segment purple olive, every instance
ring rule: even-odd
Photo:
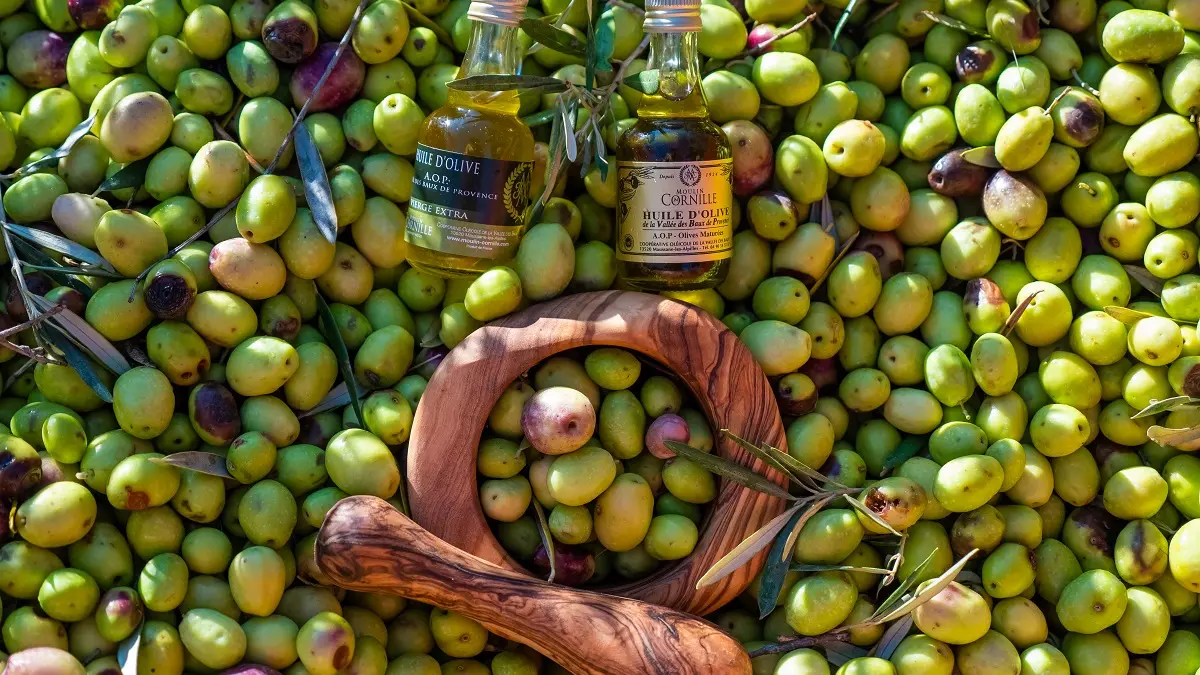
[[[242,432],[242,422],[239,409],[233,393],[225,386],[216,382],[203,382],[195,386],[188,397],[188,413],[193,426],[203,442],[221,446],[227,444]]]
[[[989,175],[988,169],[965,160],[962,155],[966,148],[948,151],[937,160],[927,177],[930,187],[940,194],[951,197],[977,197],[982,193]]]
[[[8,295],[5,300],[5,309],[10,317],[19,323],[26,321],[28,317],[24,303],[21,298],[19,285],[15,283],[10,283]],[[39,272],[24,273],[25,284],[31,294],[43,296],[53,288],[53,283],[46,275]]]
[[[339,108],[351,102],[361,89],[365,80],[366,68],[361,59],[351,50],[347,49],[342,54],[321,89],[318,98],[311,103],[310,110],[316,112]],[[319,46],[314,53],[298,65],[293,72],[290,84],[290,91],[295,105],[300,106],[309,100],[316,85],[333,58],[338,46],[337,42],[328,42]]]
[[[666,446],[666,441],[674,441],[687,444],[690,440],[690,431],[686,420],[680,416],[672,413],[668,413],[660,416],[651,423],[646,434],[646,447],[651,454],[660,459],[669,459],[675,457],[676,453]]]
[[[56,33],[46,30],[35,30],[24,34],[17,38],[8,51],[6,61],[11,74],[25,86],[36,89],[44,89],[58,86],[66,82],[66,65],[71,43]]]
[[[126,4],[122,0],[67,0],[67,9],[70,16],[79,26],[81,30],[98,30],[115,19]]]
[[[760,23],[755,26],[749,33],[747,37],[746,47],[748,50],[756,52],[761,49],[763,44],[775,36],[779,29],[770,24]],[[767,51],[771,48],[768,44]]]
[[[808,376],[818,391],[837,382],[837,371],[835,358],[827,359],[811,359],[804,364],[798,372]]]
[[[449,352],[449,349],[443,345],[437,345],[439,346],[422,348],[417,354],[413,361],[414,365],[413,370],[414,372],[427,380],[431,379],[434,373]]]
[[[588,582],[595,572],[595,559],[592,553],[584,549],[558,544],[555,548],[555,583],[570,586],[580,586]],[[535,570],[543,576],[550,572],[549,557],[543,545],[539,544],[535,551],[532,563]]]
[[[221,675],[281,675],[278,671],[267,666],[256,664],[242,664],[221,672]]]
[[[19,499],[38,485],[42,477],[42,461],[36,450],[27,442],[15,436],[2,436],[0,440],[0,497],[11,499]]]

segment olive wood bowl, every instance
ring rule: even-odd
[[[478,329],[449,353],[436,371],[422,397],[409,442],[407,465],[408,494],[413,520],[435,536],[473,555],[512,571],[528,574],[503,548],[490,530],[480,504],[476,470],[477,449],[492,407],[509,385],[544,359],[566,350],[589,346],[615,346],[642,353],[670,369],[687,386],[714,429],[715,453],[766,473],[781,486],[787,481],[721,433],[722,428],[754,442],[765,442],[786,452],[785,433],[771,385],[747,348],[720,321],[695,306],[654,295],[619,290],[571,295],[531,307]],[[766,552],[714,584],[697,590],[696,583],[708,569],[756,530],[783,511],[784,501],[721,479],[718,496],[711,503],[694,553],[641,580],[597,590],[702,616],[728,603],[744,590],[762,566]]]

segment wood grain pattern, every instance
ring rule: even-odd
[[[723,429],[786,450],[785,434],[771,386],[746,347],[720,321],[694,306],[653,295],[632,292],[608,291],[567,296],[509,316],[478,330],[451,351],[428,384],[415,419],[408,450],[409,497],[414,520],[431,533],[473,555],[516,572],[525,570],[505,552],[490,530],[479,502],[476,469],[477,447],[490,410],[503,391],[522,374],[553,354],[577,347],[608,345],[638,351],[664,364],[681,377],[716,430]],[[697,590],[694,584],[718,559],[783,510],[782,501],[723,480],[693,555],[644,580],[602,590],[703,616],[741,594],[760,568],[766,553],[712,586]],[[781,486],[787,479],[765,467],[730,440],[717,436],[717,453],[770,474]]]
[[[432,536],[380,498],[360,495],[340,501],[327,515],[316,542],[316,557],[322,570],[338,585],[354,590],[400,595],[460,613],[479,622],[498,635],[526,644],[578,675],[751,675],[751,663],[740,643],[711,624],[680,612],[633,600],[551,584],[500,567],[463,552]]]

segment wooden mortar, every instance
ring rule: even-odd
[[[407,467],[408,495],[414,520],[435,536],[471,554],[512,571],[528,574],[503,548],[491,532],[480,505],[476,469],[477,448],[493,405],[512,382],[550,356],[576,347],[616,346],[645,354],[671,369],[688,388],[713,427],[717,454],[765,472],[764,465],[719,431],[725,429],[754,442],[765,442],[786,452],[785,433],[771,386],[747,348],[720,321],[695,306],[653,295],[616,290],[567,296],[512,314],[477,330],[449,353],[429,382],[417,412],[409,444]],[[711,503],[694,553],[644,579],[600,590],[702,616],[728,603],[744,590],[764,563],[766,552],[715,584],[696,590],[696,582],[713,564],[784,509],[783,501],[722,479],[717,498]],[[767,475],[783,486],[787,479],[771,469]]]

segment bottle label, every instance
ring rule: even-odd
[[[417,147],[413,184],[406,225],[406,242],[445,253],[484,259],[507,259],[515,255],[529,199],[534,162],[482,158],[429,147],[422,144]]]
[[[696,162],[618,162],[618,224],[616,256],[620,261],[650,263],[679,263],[721,260],[732,256],[732,159]]]

